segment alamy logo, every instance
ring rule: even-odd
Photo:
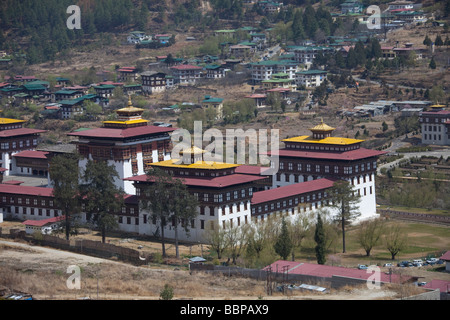
[[[366,272],[372,274],[368,277],[367,282],[367,288],[371,290],[372,289],[380,289],[381,287],[380,282],[381,284],[381,271],[379,267],[375,266],[369,266]]]
[[[220,130],[211,128],[202,133],[202,121],[194,121],[194,134],[193,138],[188,130],[180,128],[174,131],[172,135],[172,142],[174,145],[171,155],[171,159],[179,159],[184,164],[188,164],[192,163],[193,159],[201,160],[212,163],[217,162],[235,164],[259,165],[263,166],[270,165],[270,168],[264,169],[264,174],[276,174],[278,169],[279,129],[274,129],[270,130],[270,135],[267,129],[254,130],[256,129],[226,129],[225,138]],[[196,158],[194,154],[187,156],[184,152],[193,146],[202,149],[201,157]],[[204,142],[209,143],[203,151],[202,147]]]
[[[81,29],[81,10],[79,6],[75,5],[71,5],[67,8],[66,13],[69,14],[73,14],[67,19],[66,24],[67,28],[72,30],[75,29]]]
[[[381,29],[381,11],[379,6],[375,5],[370,5],[367,9],[366,13],[371,15],[368,17],[367,24],[367,28],[371,30],[376,29]]]
[[[81,287],[81,271],[79,266],[74,265],[70,265],[67,269],[67,273],[72,273],[66,281],[66,284],[67,288],[72,290],[75,289],[80,289]]]

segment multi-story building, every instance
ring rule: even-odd
[[[151,94],[165,91],[166,89],[166,85],[167,81],[166,78],[166,74],[162,72],[151,71],[148,71],[141,73],[141,77],[142,91],[147,94]]]
[[[207,95],[202,102],[202,108],[207,109],[214,110],[216,114],[216,119],[222,119],[223,117],[223,98],[218,98]]]
[[[443,105],[434,105],[429,107],[427,111],[420,112],[419,119],[421,125],[422,139],[422,143],[425,144],[446,145],[450,145],[450,110],[445,110]]]
[[[307,70],[303,71],[300,71],[296,73],[296,79],[295,77],[296,86],[298,87],[303,86],[307,88],[316,87],[320,86],[327,78],[327,72],[322,70]]]
[[[89,160],[105,160],[114,166],[119,175],[116,185],[124,190],[127,194],[134,194],[135,190],[131,182],[122,180],[137,175],[144,174],[151,164],[156,162],[170,159],[171,143],[170,134],[174,129],[168,127],[150,126],[147,120],[142,119],[143,109],[133,107],[130,99],[127,107],[117,110],[118,119],[114,121],[105,121],[102,127],[88,130],[72,132],[68,135],[79,139],[74,142],[82,158],[79,162],[79,166],[84,169]]]
[[[295,78],[295,74],[297,70],[298,63],[293,61],[285,60],[280,61],[266,60],[267,61],[262,61],[250,64],[251,68],[252,79],[253,83],[259,83],[262,81],[271,79],[273,74],[283,73],[288,75],[287,79],[294,80]]]
[[[205,66],[206,74],[206,78],[209,79],[217,79],[224,78],[226,73],[225,72],[225,68],[221,65],[214,63],[213,64],[209,64]]]
[[[324,178],[331,179],[340,179],[350,181],[361,197],[360,210],[362,214],[361,219],[371,217],[376,213],[375,190],[375,179],[377,164],[377,158],[386,152],[367,149],[361,147],[362,140],[337,137],[332,137],[332,133],[335,129],[323,123],[309,129],[313,132],[312,136],[301,136],[284,139],[285,148],[277,151],[279,159],[279,170],[273,178],[273,188]]]
[[[124,67],[117,69],[118,77],[118,81],[124,82],[128,82],[130,81],[132,82],[137,80],[138,75],[138,71],[136,67]]]
[[[228,223],[238,227],[251,222],[251,204],[254,188],[257,182],[267,178],[263,176],[242,174],[236,173],[236,169],[240,165],[216,162],[212,163],[201,160],[203,150],[194,147],[183,151],[183,156],[193,157],[191,161],[180,161],[180,159],[173,159],[152,164],[177,178],[181,179],[188,188],[189,192],[198,199],[198,216],[189,222],[191,228],[189,238],[186,232],[178,231],[180,240],[199,241],[205,241],[205,231],[224,226]],[[141,210],[139,214],[139,234],[153,235],[159,228],[159,224],[151,218],[151,212]],[[145,198],[145,187],[152,183],[146,175],[139,175],[125,180],[133,182],[136,188],[136,194],[138,198]],[[174,238],[174,226],[170,224],[165,231],[167,237]]]
[[[302,47],[298,47],[294,48],[294,58],[297,63],[300,64],[304,65],[306,69],[309,69],[310,67],[313,63],[318,53],[320,53],[324,54],[335,49],[327,47],[311,46],[304,46]]]
[[[2,168],[7,169],[3,174],[7,176],[13,168],[12,165],[12,157],[19,152],[27,150],[33,150],[37,147],[40,134],[46,132],[45,130],[41,130],[26,128],[22,127],[25,121],[5,118],[0,118],[0,150],[1,154]]]
[[[186,64],[186,65],[182,64],[184,65],[178,65],[170,68],[173,70],[173,75],[175,82],[176,83],[181,85],[192,84],[194,83],[202,77],[202,67],[191,65]]]
[[[341,13],[344,14],[358,14],[362,13],[363,9],[363,4],[356,0],[346,0],[345,2],[341,3]]]

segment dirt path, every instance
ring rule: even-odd
[[[201,273],[191,275],[188,271],[170,267],[138,267],[115,261],[82,255],[43,247],[31,246],[27,244],[0,240],[0,290],[7,288],[23,292],[31,293],[35,299],[44,300],[70,300],[81,299],[124,300],[158,300],[160,292],[166,282],[174,288],[174,299],[207,300],[254,300],[258,299],[273,300],[365,300],[392,299],[397,293],[391,289],[371,290],[364,287],[360,288],[347,288],[339,292],[333,291],[327,294],[313,294],[292,292],[289,296],[276,292],[272,296],[267,296],[265,288],[265,281],[259,281],[235,277],[215,276]],[[69,265],[78,265],[81,270],[81,288],[77,290],[68,290],[66,283],[70,274],[65,271]]]

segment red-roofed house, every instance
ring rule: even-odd
[[[446,271],[449,272],[450,272],[450,251],[447,251],[445,254],[440,257],[440,259],[446,261]]]
[[[25,230],[27,234],[32,234],[36,232],[44,234],[51,234],[53,230],[57,229],[60,225],[60,222],[65,218],[62,216],[58,216],[56,217],[39,220],[27,220],[22,223],[25,225]]]
[[[185,64],[181,64],[183,65],[179,65],[171,67],[171,69],[173,72],[173,76],[176,84],[186,85],[187,84],[192,84],[194,83],[202,77],[202,67]]]
[[[316,264],[306,263],[295,261],[279,260],[262,269],[265,271],[271,270],[271,272],[283,274],[291,280],[296,275],[300,275],[311,280],[330,282],[333,288],[352,283],[364,283],[368,281],[372,282],[374,278],[374,272],[371,270],[361,270],[354,268],[350,268]],[[411,283],[418,279],[410,276],[395,274],[390,274],[380,271],[378,281],[379,279],[380,284],[397,283]]]
[[[434,279],[423,286],[423,288],[433,290],[439,290],[440,292],[440,299],[443,300],[450,300],[450,281],[442,280],[438,280]]]
[[[124,67],[117,69],[118,77],[118,81],[121,82],[136,81],[136,80],[138,76],[138,72],[136,67]]]
[[[48,152],[39,151],[31,150],[26,150],[15,154],[12,157],[12,165],[11,174],[16,175],[14,174],[29,175],[40,176],[47,177],[48,173],[48,157],[47,159]]]
[[[9,170],[4,175],[8,175],[13,171],[12,156],[22,151],[29,150],[33,150],[36,148],[40,134],[46,132],[45,130],[32,129],[28,128],[23,128],[24,120],[19,120],[3,118],[0,118],[0,147],[2,167]]]
[[[419,116],[419,120],[421,124],[422,140],[422,144],[443,145],[450,145],[450,131],[448,131],[450,127],[449,125],[450,121],[450,110],[446,110],[443,105],[433,105],[428,108],[429,110],[421,112]]]

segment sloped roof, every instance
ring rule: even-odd
[[[254,192],[253,197],[251,201],[252,205],[254,205],[276,200],[307,193],[316,191],[320,190],[324,190],[332,187],[335,181],[335,180],[324,178],[320,179],[304,182],[294,184],[272,189],[262,191]]]
[[[315,264],[292,261],[278,260],[270,265],[272,271],[282,273],[285,267],[287,270],[288,274],[299,274],[326,278],[330,278],[333,276],[338,276],[355,279],[369,280],[369,277],[373,276],[373,272],[367,272],[367,270],[361,270],[354,268],[350,268],[316,264]],[[410,276],[395,274],[390,275],[380,271],[380,282],[385,283],[402,283],[410,281],[416,278]],[[269,266],[267,266],[262,270],[267,270]]]

